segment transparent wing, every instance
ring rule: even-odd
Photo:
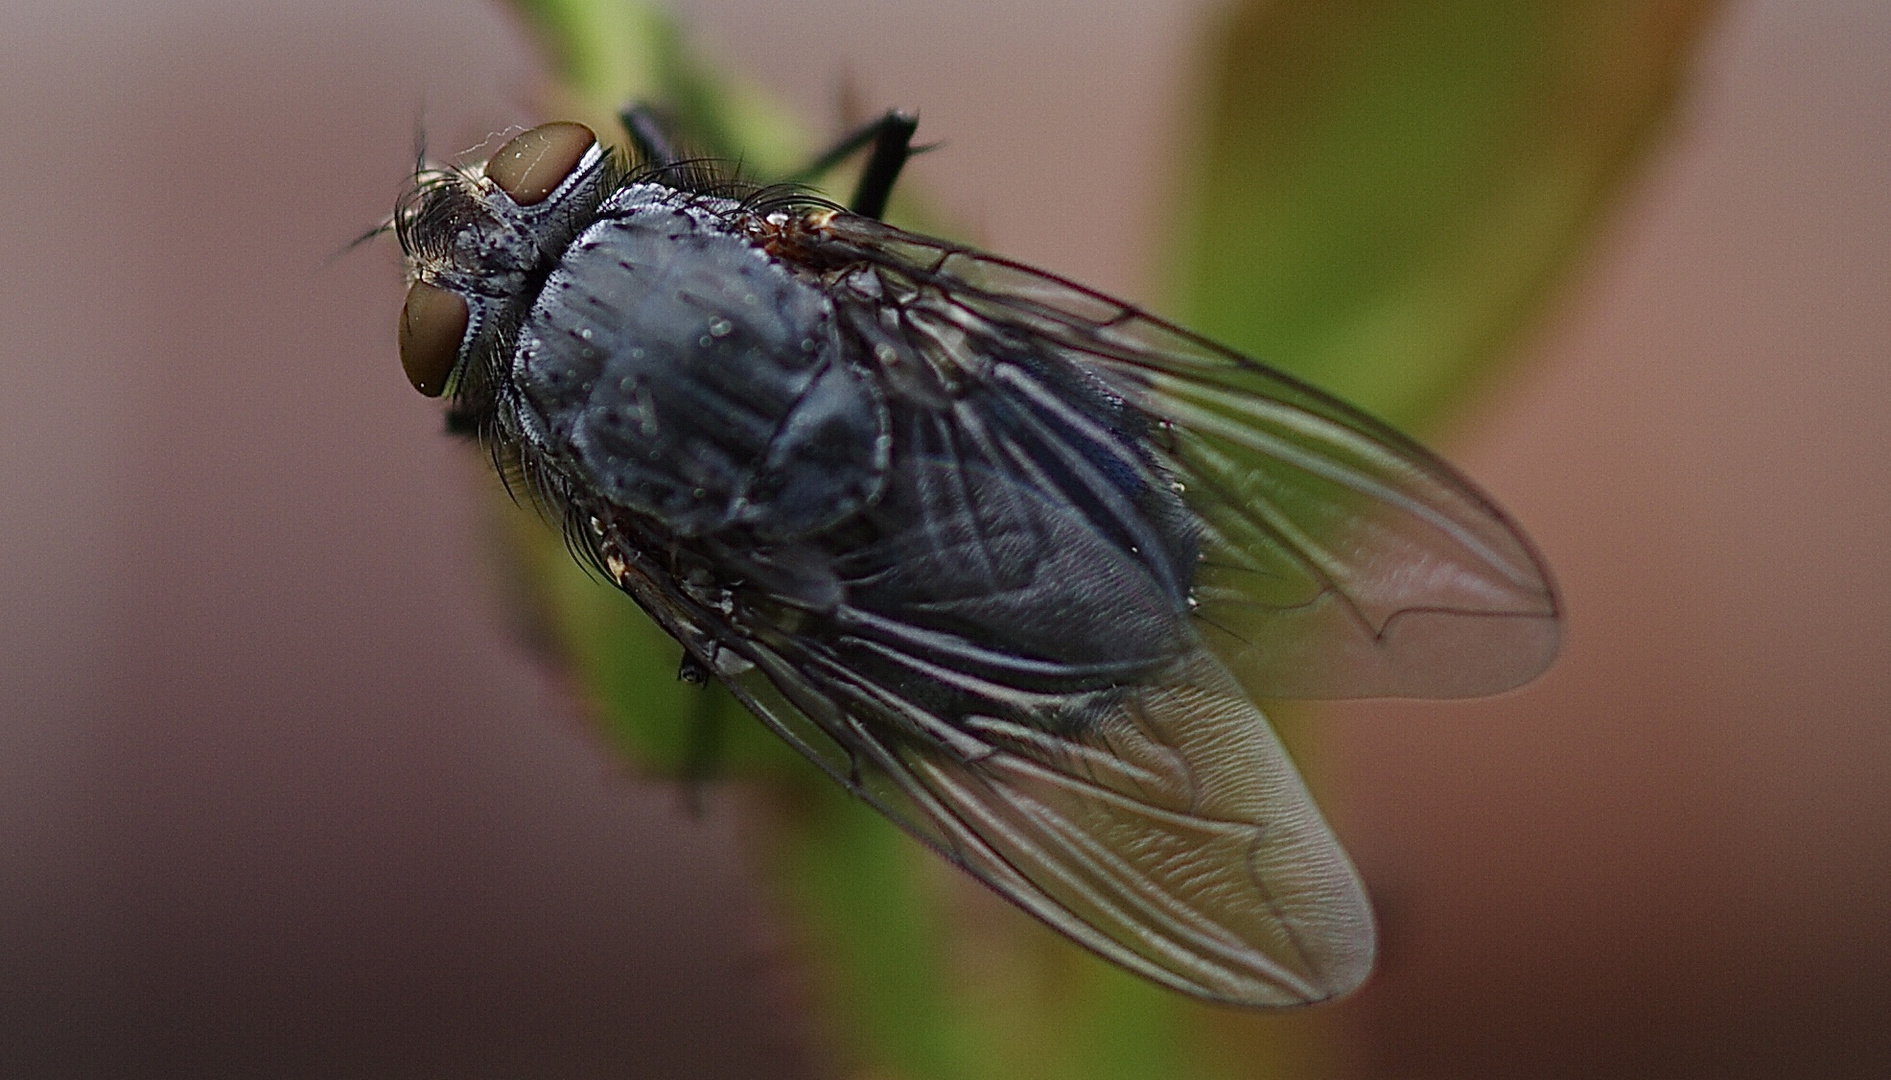
[[[1474,696],[1526,683],[1548,665],[1560,642],[1558,600],[1546,570],[1527,540],[1495,504],[1449,465],[1398,432],[1316,389],[1101,294],[1021,265],[844,214],[819,225],[809,243],[829,262],[872,265],[903,316],[904,333],[945,369],[985,378],[1008,346],[1048,349],[1090,372],[1159,425],[1148,441],[1205,527],[1202,560],[1191,584],[1205,640],[1253,693],[1263,697]]]
[[[1201,647],[1178,605],[1130,599],[1153,570],[1109,556],[1114,547],[1069,498],[1047,497],[1025,471],[996,472],[994,459],[908,461],[916,504],[891,496],[889,550],[900,564],[920,567],[912,589],[861,575],[828,610],[783,606],[780,592],[735,592],[725,602],[681,588],[656,559],[601,559],[622,585],[773,730],[832,776],[956,864],[1078,943],[1149,978],[1196,996],[1245,1005],[1284,1006],[1323,1000],[1352,990],[1371,969],[1375,931],[1363,888],[1262,715],[1218,660]],[[1067,637],[1089,640],[1052,656],[1018,653],[1044,641],[1017,623],[1049,606]],[[942,614],[965,635],[940,628]]]
[[[1371,969],[1375,936],[1370,908],[1360,882],[1263,717],[1215,658],[1198,649],[1156,682],[1125,691],[1079,732],[1054,733],[1049,724],[971,716],[947,725],[890,684],[839,664],[795,639],[781,639],[779,651],[748,640],[733,645],[757,667],[728,681],[745,705],[839,780],[963,869],[1078,943],[1146,977],[1198,997],[1251,1006],[1290,1006],[1325,1000],[1355,989]],[[964,683],[965,675],[939,669],[931,677]],[[1016,690],[988,688],[1021,703]]]

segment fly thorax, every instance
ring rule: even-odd
[[[678,536],[702,536],[738,527],[775,540],[817,533],[856,512],[877,492],[887,455],[886,412],[871,381],[842,349],[832,304],[818,289],[789,272],[724,219],[734,204],[710,206],[631,191],[569,246],[519,327],[513,370],[528,428],[542,432],[543,452],[613,504],[650,516]]]

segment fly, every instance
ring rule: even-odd
[[[1454,469],[1398,432],[1308,385],[1072,281],[878,220],[911,146],[915,121],[894,111],[839,144],[811,173],[870,146],[858,190],[845,208],[795,187],[753,185],[676,152],[662,123],[641,107],[624,114],[636,156],[610,154],[583,125],[552,123],[519,134],[479,166],[422,170],[393,218],[411,281],[400,324],[401,362],[417,391],[451,397],[450,426],[486,444],[499,467],[565,522],[570,542],[684,646],[686,675],[719,678],[759,719],[823,770],[943,856],[1078,943],[1156,982],[1211,1000],[1266,1007],[1318,1002],[1354,990],[1372,967],[1376,928],[1362,884],[1251,697],[1471,696],[1519,686],[1547,667],[1559,643],[1559,604],[1542,561],[1504,513]]]

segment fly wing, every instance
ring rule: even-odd
[[[1374,925],[1360,882],[1263,717],[1215,658],[1198,649],[1177,661],[1164,677],[1122,692],[1079,731],[1054,732],[1047,724],[1064,702],[1042,700],[1044,724],[969,715],[950,725],[886,680],[849,667],[800,638],[781,638],[770,647],[748,637],[731,645],[757,666],[729,683],[746,705],[845,784],[963,869],[1076,942],[1144,976],[1198,997],[1251,1006],[1295,1006],[1346,994],[1366,978],[1374,955]],[[965,686],[966,676],[942,668],[928,676]],[[985,688],[1018,704],[1016,690]]]
[[[856,217],[836,216],[815,230],[810,243],[829,264],[871,266],[901,314],[905,335],[944,368],[989,379],[995,342],[1032,342],[1084,370],[1155,423],[1147,443],[1203,525],[1202,556],[1190,586],[1206,641],[1253,693],[1263,697],[1474,696],[1519,686],[1547,667],[1560,637],[1558,600],[1546,570],[1530,544],[1495,504],[1450,466],[1392,428],[1316,389],[1104,295],[1034,269]]]
[[[703,550],[718,568],[709,578],[742,583],[719,595],[679,584],[666,558],[600,559],[621,584],[775,731],[832,776],[960,866],[1075,941],[1143,975],[1197,996],[1250,1005],[1289,1006],[1343,995],[1367,975],[1375,945],[1370,910],[1358,880],[1261,714],[1196,634],[1175,569],[1186,535],[1159,522],[1165,503],[1101,421],[1020,373],[1005,393],[974,387],[939,410],[900,405],[888,485],[838,551],[806,544]]]
[[[847,339],[881,364],[892,439],[884,487],[838,532],[766,544],[707,537],[687,553],[647,541],[599,551],[599,562],[769,725],[838,780],[996,890],[1078,942],[1143,975],[1198,996],[1253,1005],[1291,1005],[1326,999],[1353,989],[1369,972],[1375,934],[1360,883],[1258,709],[1202,642],[1188,609],[1200,529],[1145,446],[1149,422],[1099,389],[1087,371],[1045,354],[1041,338],[992,324],[961,360],[945,354],[914,298],[852,282],[831,290]],[[679,560],[702,559],[710,572],[696,575]]]

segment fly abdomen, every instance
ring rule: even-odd
[[[828,299],[791,275],[706,208],[677,206],[673,192],[625,190],[619,214],[601,220],[580,236],[553,272],[521,329],[516,363],[523,404],[537,415],[549,444],[543,450],[612,502],[655,518],[679,536],[703,536],[736,524],[777,540],[819,531],[852,514],[875,495],[886,463],[885,409],[869,380],[843,355]]]

